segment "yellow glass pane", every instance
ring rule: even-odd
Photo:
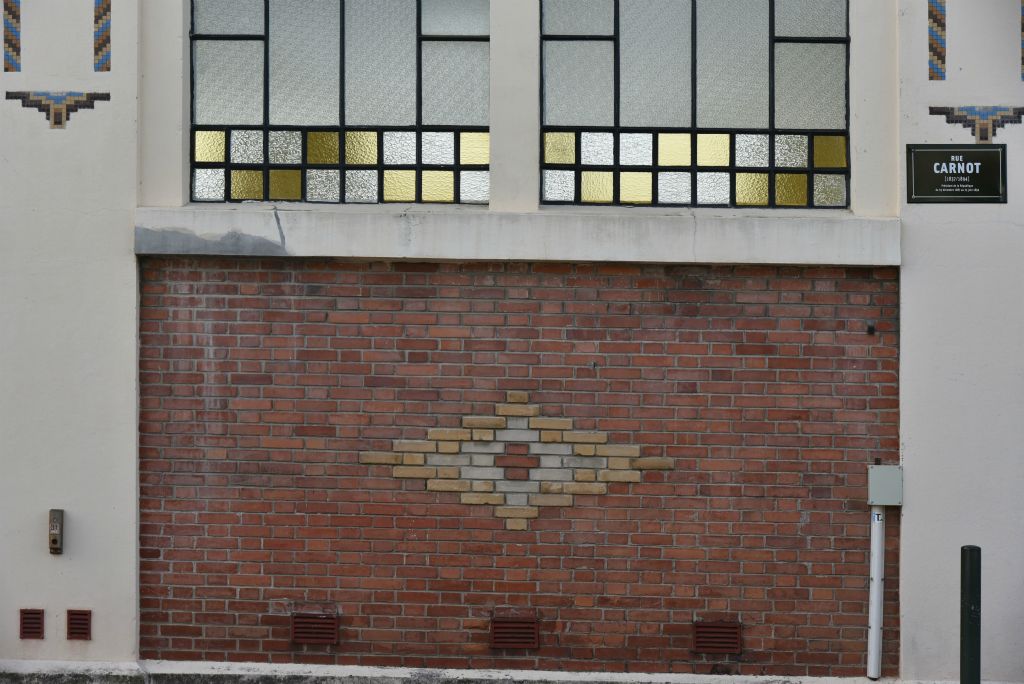
[[[195,134],[195,162],[206,162],[223,163],[225,160],[225,133],[222,131],[197,131]]]
[[[646,172],[622,172],[620,176],[620,201],[624,203],[637,204],[650,204],[653,200],[652,188],[653,184],[653,174]]]
[[[689,133],[658,134],[658,157],[660,166],[689,166],[691,162],[691,139]]]
[[[464,132],[460,134],[460,164],[489,164],[490,154],[490,146],[489,133],[479,132]]]
[[[776,174],[776,204],[779,206],[806,206],[808,202],[807,187],[808,174],[780,174]]]
[[[377,133],[373,131],[347,131],[345,137],[345,156],[346,164],[353,165],[373,165],[378,164]]]
[[[730,139],[728,134],[699,134],[697,140],[697,162],[699,166],[730,166]]]
[[[416,196],[415,190],[416,178],[416,172],[412,170],[386,170],[384,173],[384,202],[415,202]]]
[[[842,136],[814,136],[814,166],[820,168],[846,168],[847,164],[846,138]]]
[[[751,173],[736,173],[736,203],[740,206],[767,206],[769,198],[769,174]]]
[[[236,200],[263,200],[263,172],[252,170],[233,170],[231,173],[231,199]]]
[[[576,162],[575,145],[575,134],[567,132],[558,132],[554,133],[546,133],[544,139],[544,162],[550,164],[573,164]]]
[[[339,161],[339,134],[335,132],[311,132],[307,134],[307,162],[311,164],[337,164]]]
[[[454,172],[448,171],[424,171],[422,175],[422,198],[424,202],[438,202],[449,203],[454,202]]]
[[[594,172],[588,171],[582,173],[582,201],[589,203],[611,203],[613,199],[613,176],[612,172]]]
[[[270,170],[270,190],[269,199],[274,200],[282,200],[301,201],[302,197],[302,178],[301,171],[297,170]]]

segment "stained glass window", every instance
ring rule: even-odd
[[[394,202],[487,203],[489,199],[489,0],[192,0],[192,199],[203,203],[248,200],[365,203]]]
[[[847,207],[849,203],[848,0],[542,0],[542,201],[547,204],[602,204],[747,207]]]

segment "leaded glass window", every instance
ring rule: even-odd
[[[847,207],[849,202],[848,0],[542,0],[542,201],[547,204],[601,204],[764,207]]]
[[[363,203],[396,202],[487,203],[489,198],[489,0],[192,0],[192,200],[214,202],[254,200]]]

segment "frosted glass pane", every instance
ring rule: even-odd
[[[735,138],[735,165],[742,167],[767,167],[769,163],[769,141],[767,135],[759,135],[737,134]]]
[[[263,41],[197,41],[194,48],[193,59],[194,81],[194,119],[197,124],[219,124],[258,125],[263,123]]]
[[[556,171],[546,170],[543,173],[544,187],[544,201],[573,201],[575,198],[575,173],[571,171]]]
[[[489,43],[472,41],[462,42],[437,42],[427,41],[422,44],[423,56],[422,69],[423,123],[427,125],[466,125],[487,126],[489,118]]]
[[[670,204],[689,204],[691,200],[691,174],[680,172],[668,172],[658,174],[658,183],[659,203]]]
[[[243,130],[245,131],[232,131],[230,139],[231,149],[230,159],[233,164],[261,164],[263,160],[263,131]]]
[[[808,163],[808,136],[790,135],[778,135],[775,140],[775,162],[776,166],[793,167],[806,167]]]
[[[411,165],[416,163],[416,132],[386,131],[384,135],[384,164],[389,165]]]
[[[610,133],[593,133],[583,132],[581,136],[581,164],[586,165],[612,165],[614,161],[614,135]]]
[[[847,0],[776,0],[776,35],[790,37],[843,37],[847,35]]]
[[[196,201],[224,201],[225,191],[225,173],[223,169],[194,169],[194,189],[193,196]]]
[[[272,164],[301,164],[301,142],[302,134],[298,131],[271,131],[269,135],[269,148],[270,160]]]
[[[310,169],[307,173],[307,200],[311,202],[340,202],[340,170]]]
[[[768,65],[769,59],[769,21],[767,0],[702,0],[698,5],[698,63],[697,88],[698,126],[717,128],[764,128],[768,127],[769,111]]]
[[[270,0],[270,122],[279,125],[339,125],[340,69],[340,0]]]
[[[614,7],[613,0],[543,0],[543,32],[548,35],[612,35],[614,31]]]
[[[697,173],[697,198],[698,204],[717,204],[722,205],[730,203],[730,174],[716,172],[712,173]]]
[[[346,123],[350,125],[412,125],[416,123],[416,71],[417,67],[416,0],[347,0],[345,4]]]
[[[195,28],[196,32],[202,34],[264,34],[264,7],[263,0],[193,0]]]
[[[814,205],[821,207],[841,207],[847,204],[847,188],[845,176],[815,174],[814,179]]]
[[[457,35],[480,36],[489,35],[489,0],[422,0],[422,31],[424,35]]]
[[[653,136],[649,134],[620,134],[620,164],[630,166],[650,166],[653,162]]]
[[[352,170],[346,172],[346,203],[376,203],[378,199],[378,175],[376,171],[364,170]]]
[[[547,41],[544,45],[544,122],[548,125],[579,126],[613,126],[613,45],[609,42]]]
[[[454,165],[454,133],[448,132],[424,132],[422,136],[422,163],[429,165]]]
[[[844,129],[846,125],[846,45],[793,43],[777,45],[776,58],[776,127],[784,129]]]
[[[490,173],[487,171],[462,171],[460,175],[460,201],[463,203],[476,203],[485,204],[489,202],[489,197],[490,185],[489,187]]]
[[[620,4],[620,110],[621,124],[625,126],[647,127],[662,126],[681,127],[691,125],[691,0],[631,0]]]

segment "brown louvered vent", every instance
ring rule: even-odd
[[[91,628],[92,614],[91,610],[67,610],[67,640],[91,640]]]
[[[334,645],[338,643],[339,621],[337,614],[307,613],[292,613],[291,622],[292,643],[308,645]]]
[[[539,649],[539,621],[536,613],[532,611],[504,609],[496,609],[491,621],[491,649]]]
[[[44,611],[41,609],[20,609],[19,629],[20,639],[44,639]]]
[[[741,624],[737,622],[695,622],[694,626],[693,651],[698,653],[719,654],[737,654],[741,652],[742,639]]]

